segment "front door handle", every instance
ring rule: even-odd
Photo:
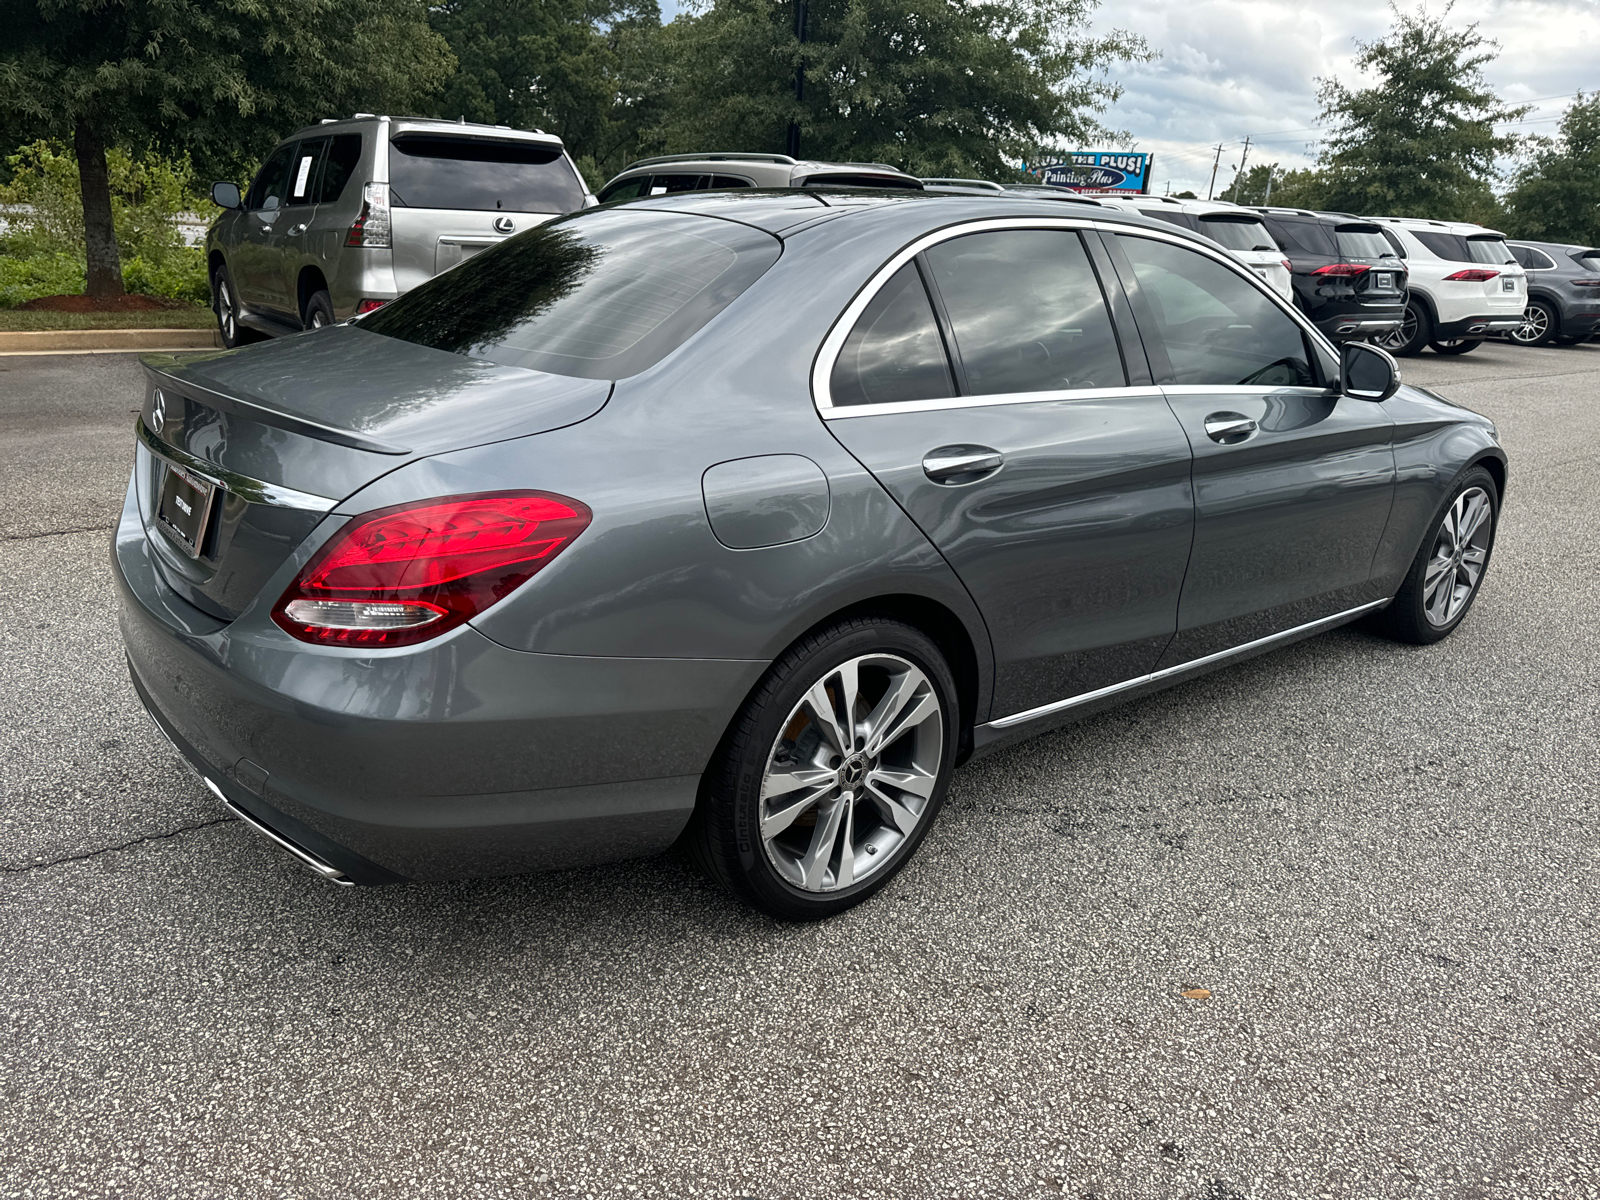
[[[288,236],[294,236],[304,232],[307,228],[306,224],[302,223],[290,227],[287,232]]]
[[[1000,452],[989,447],[973,445],[947,445],[928,451],[922,462],[924,472],[931,481],[942,484],[958,485],[974,482],[995,472],[1003,465],[1003,457]]]
[[[1257,431],[1258,427],[1255,420],[1235,412],[1220,412],[1208,415],[1204,421],[1205,432],[1212,440],[1224,444],[1235,444],[1245,441]]]

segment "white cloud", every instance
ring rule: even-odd
[[[1385,0],[1352,0],[1313,6],[1298,0],[1207,0],[1201,4],[1170,0],[1127,0],[1102,7],[1094,22],[1099,29],[1121,28],[1141,33],[1162,59],[1123,71],[1124,95],[1108,114],[1108,124],[1128,131],[1137,147],[1156,153],[1155,185],[1205,192],[1216,143],[1224,143],[1218,188],[1229,179],[1244,136],[1252,136],[1252,162],[1276,159],[1288,166],[1306,165],[1313,157],[1318,113],[1316,78],[1333,77],[1353,86],[1362,82],[1354,70],[1355,41],[1383,37],[1393,19]],[[1501,56],[1485,70],[1493,86],[1511,103],[1541,99],[1519,132],[1550,132],[1572,91],[1595,87],[1595,63],[1600,60],[1600,6],[1592,0],[1459,0],[1447,19],[1453,24],[1478,23],[1481,31],[1501,44]]]

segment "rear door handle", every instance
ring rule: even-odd
[[[294,236],[304,232],[307,228],[306,224],[302,223],[290,227],[287,232],[288,236]]]
[[[1246,440],[1256,432],[1258,428],[1256,420],[1235,412],[1221,412],[1208,415],[1203,421],[1206,435],[1214,441],[1224,444],[1235,444]]]
[[[936,483],[958,485],[977,481],[999,469],[1004,461],[1000,452],[989,447],[970,445],[947,445],[928,451],[922,462],[924,472],[930,480]]]

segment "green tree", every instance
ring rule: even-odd
[[[1556,139],[1537,138],[1507,200],[1510,211],[1508,224],[1518,236],[1540,240],[1577,242],[1592,246],[1600,245],[1600,93],[1578,95],[1563,115]]]
[[[662,84],[652,48],[661,23],[657,0],[448,0],[430,5],[431,26],[447,40],[459,64],[433,108],[438,115],[549,131],[560,136],[577,159],[590,161],[598,171],[612,172],[639,148],[642,131],[658,122],[662,106]]]
[[[1373,86],[1353,91],[1334,79],[1319,80],[1323,120],[1330,126],[1319,158],[1326,207],[1350,212],[1463,220],[1492,209],[1498,158],[1516,150],[1517,138],[1496,132],[1495,125],[1519,119],[1529,108],[1505,106],[1487,82],[1482,69],[1496,58],[1499,45],[1479,34],[1476,23],[1457,30],[1446,23],[1449,7],[1437,18],[1422,10],[1410,14],[1394,7],[1394,25],[1386,38],[1357,44],[1356,69],[1378,78]]]
[[[89,294],[114,296],[124,291],[107,163],[107,147],[193,157],[202,167],[238,166],[302,123],[360,108],[403,110],[420,102],[444,81],[453,63],[443,40],[427,26],[425,0],[12,0],[6,6],[6,36],[0,44],[0,124],[71,140],[79,174]]]
[[[1098,118],[1121,92],[1107,72],[1115,63],[1151,58],[1142,38],[1120,31],[1092,37],[1086,28],[1098,0],[809,0],[804,44],[797,38],[793,0],[713,0],[662,29],[663,59],[672,75],[671,105],[659,128],[659,142],[667,148],[784,151],[791,124],[798,126],[800,152],[807,158],[882,161],[916,173],[1016,178],[1015,162],[1039,160],[1069,146],[1091,145],[1107,135]],[[804,72],[803,99],[795,99],[796,71]]]

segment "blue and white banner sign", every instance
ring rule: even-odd
[[[1066,161],[1037,168],[1045,184],[1080,192],[1149,193],[1152,157],[1149,153],[1120,152],[1071,152]]]

